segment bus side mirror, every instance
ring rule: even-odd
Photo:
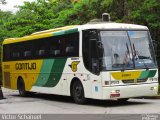
[[[103,45],[101,41],[97,41],[98,54],[99,58],[102,58],[104,53]]]
[[[155,40],[151,40],[153,41],[153,45],[155,52],[156,56],[157,54],[157,41]]]
[[[101,49],[103,48],[102,42],[101,41],[97,41],[97,47]]]

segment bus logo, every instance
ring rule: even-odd
[[[35,70],[36,68],[36,63],[16,63],[15,65],[15,69],[18,70]]]
[[[72,71],[75,72],[77,71],[77,65],[78,65],[80,61],[74,61],[70,64],[72,65],[68,65],[70,66]]]

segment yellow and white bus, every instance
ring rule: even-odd
[[[158,72],[153,45],[148,28],[145,26],[130,24],[106,22],[101,22],[99,23],[93,23],[82,25],[68,26],[34,33],[30,35],[19,38],[15,38],[5,39],[3,43],[2,68],[3,82],[3,87],[4,87],[16,90],[18,89],[21,96],[25,96],[29,92],[38,92],[42,93],[63,95],[68,96],[72,96],[75,102],[79,104],[83,104],[87,98],[106,100],[109,99],[116,99],[122,101],[126,101],[128,98],[152,95],[156,95],[158,90]]]

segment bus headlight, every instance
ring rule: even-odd
[[[158,88],[156,87],[151,87],[150,90],[156,90]]]
[[[111,81],[111,85],[114,85],[119,84],[119,81],[117,80],[115,81]]]

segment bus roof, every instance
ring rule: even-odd
[[[106,23],[107,22],[103,22],[99,23],[90,23],[83,25],[82,26],[82,30],[89,29],[99,29],[114,30],[147,30],[149,29],[145,26],[133,24],[119,23],[110,22]]]
[[[78,32],[78,30],[95,29],[99,29],[114,30],[147,30],[149,29],[145,26],[132,24],[118,23],[104,22],[100,22],[102,23],[92,23],[81,25],[75,25],[62,27],[48,30],[37,32],[34,33],[30,35],[18,38],[9,38],[4,40],[3,44],[7,44],[19,42],[32,40],[36,39],[43,38],[47,37],[60,35],[67,34],[75,32]]]
[[[22,37],[16,38],[9,38],[4,40],[3,43],[4,44],[9,44],[19,42],[32,40],[41,38],[45,38],[47,37],[60,35],[65,34],[72,33],[78,31],[77,25],[73,25],[71,26],[67,26],[53,29],[47,30],[42,31],[33,33],[30,35]]]

